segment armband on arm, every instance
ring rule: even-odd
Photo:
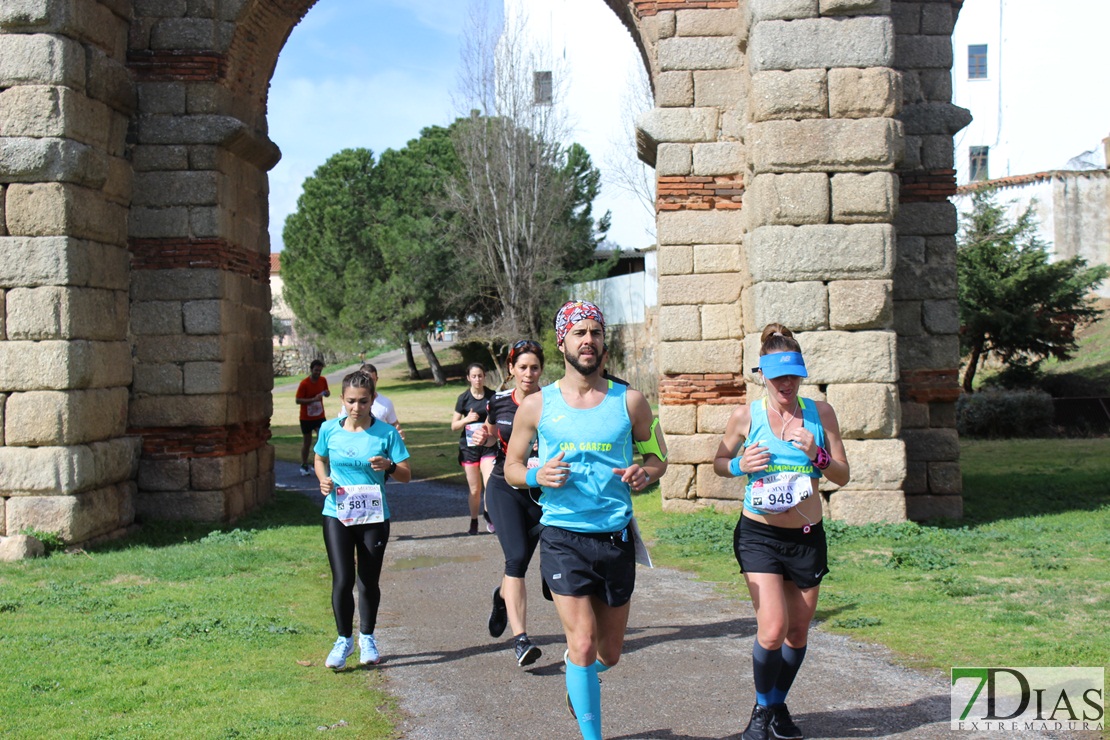
[[[657,431],[659,423],[659,419],[655,417],[651,425],[649,438],[644,441],[635,441],[635,448],[641,455],[645,456],[649,454],[653,454],[662,461],[666,461],[666,456],[662,451],[659,443]]]

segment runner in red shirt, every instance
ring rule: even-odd
[[[313,444],[313,432],[317,433],[326,418],[323,402],[323,398],[330,395],[327,379],[321,376],[324,366],[324,361],[317,359],[310,364],[310,374],[300,382],[295,397],[300,410],[299,415],[301,431],[303,436],[300,475],[305,476],[313,475],[313,470],[308,464],[308,456]]]

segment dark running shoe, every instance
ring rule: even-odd
[[[769,740],[769,725],[772,715],[770,708],[768,707],[756,704],[753,708],[751,717],[748,725],[743,732],[741,736],[741,740]]]
[[[488,623],[489,634],[495,638],[500,637],[504,632],[507,626],[508,619],[506,605],[500,594],[500,586],[494,589],[492,597],[492,607]]]
[[[478,535],[478,520],[475,518],[471,518],[468,533],[470,535]]]
[[[803,735],[800,729],[793,721],[785,703],[770,706],[771,716],[769,727],[771,735],[776,740],[803,740]]]
[[[534,644],[528,637],[526,633],[522,633],[514,638],[514,650],[517,660],[519,666],[523,667],[533,664],[542,654],[541,649]]]

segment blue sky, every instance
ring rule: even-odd
[[[460,39],[470,4],[469,0],[320,0],[291,34],[280,56],[271,83],[268,104],[269,137],[282,149],[282,159],[270,173],[270,222],[271,250],[282,249],[281,233],[287,214],[294,212],[303,181],[333,153],[348,147],[367,147],[376,153],[403,146],[428,125],[446,125],[456,116],[451,94],[457,89]],[[544,0],[546,12],[562,13],[581,22],[577,35],[589,49],[610,57],[616,52],[635,56],[634,45],[611,11],[599,0]],[[585,114],[571,110],[572,117],[580,122],[576,138],[588,148],[597,166],[602,166],[612,134],[619,113],[598,113],[594,108],[615,103],[623,79],[616,74],[610,89],[595,91],[596,79],[581,79],[578,88],[600,103]],[[637,207],[604,184],[598,213],[610,208],[615,215],[611,236],[623,245],[644,246],[642,215],[632,215]],[[596,73],[598,61],[580,56],[583,65]],[[601,125],[589,120],[602,114]]]

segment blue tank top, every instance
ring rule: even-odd
[[[821,473],[805,453],[789,442],[779,439],[772,430],[769,423],[765,399],[758,399],[750,405],[751,426],[744,443],[745,447],[758,443],[768,448],[771,455],[770,463],[765,471],[749,474],[745,489],[744,508],[750,512],[762,515],[768,513],[752,507],[752,487],[755,482],[768,474],[787,472],[797,472],[812,478],[821,478]],[[799,397],[798,401],[803,417],[803,425],[806,430],[812,433],[818,446],[825,447],[824,432],[815,403],[811,400]]]
[[[614,468],[627,468],[633,461],[632,426],[626,403],[626,387],[610,381],[607,395],[599,405],[590,409],[573,409],[564,400],[557,382],[542,389],[542,411],[538,426],[539,460],[544,463],[563,450],[563,460],[571,465],[567,482],[560,488],[543,488],[540,503],[543,511],[541,524],[581,532],[616,532],[627,526],[633,512],[629,486],[613,473]]]

